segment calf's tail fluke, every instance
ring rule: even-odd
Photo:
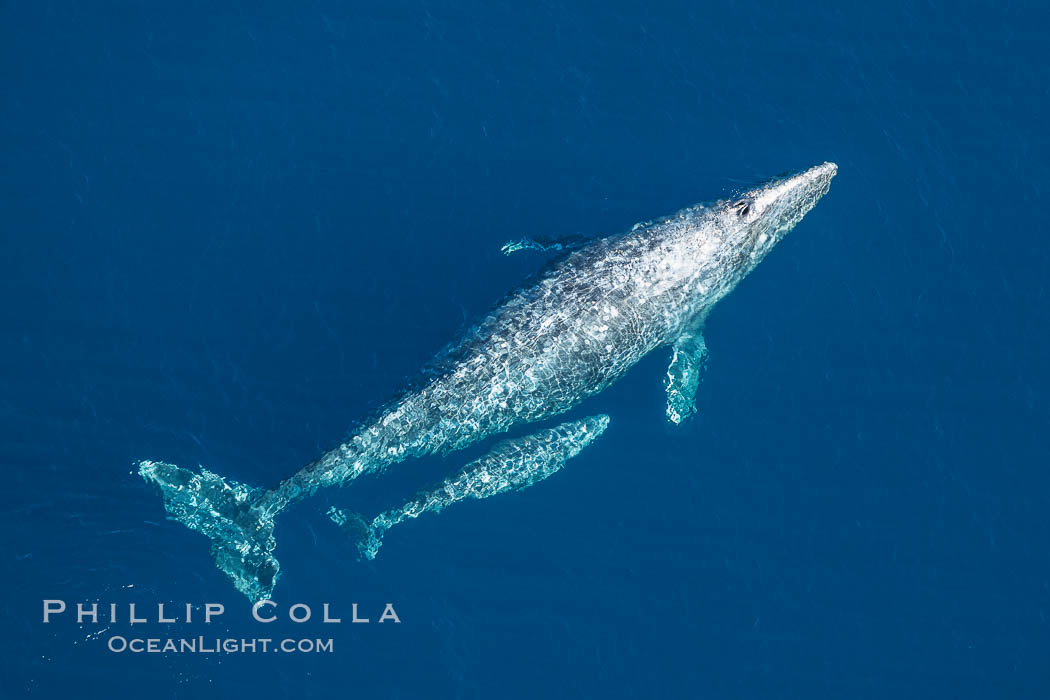
[[[369,523],[361,515],[357,513],[332,506],[327,513],[330,519],[338,525],[351,539],[356,546],[359,556],[369,560],[373,560],[382,544],[382,538],[387,528],[380,528],[377,522]]]
[[[264,491],[222,477],[203,468],[197,473],[163,462],[143,461],[139,463],[139,475],[160,487],[166,511],[170,518],[211,538],[211,552],[217,565],[233,582],[236,588],[253,601],[269,599],[279,573],[279,565],[273,554],[275,547],[273,532],[275,510],[262,505]]]

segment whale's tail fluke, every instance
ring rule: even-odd
[[[206,535],[212,540],[211,552],[218,567],[229,576],[237,588],[254,602],[270,597],[279,572],[279,565],[274,556],[273,513],[258,506],[262,490],[229,480],[202,468],[199,474],[167,463],[142,460],[139,464],[139,474],[160,487],[168,517]]]
[[[338,525],[353,541],[361,557],[370,560],[374,559],[382,543],[382,538],[386,528],[379,528],[375,522],[369,524],[362,516],[357,513],[332,506],[327,513],[330,519]]]

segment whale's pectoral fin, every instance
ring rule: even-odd
[[[609,421],[608,415],[598,415],[576,421],[571,421],[527,436],[503,441],[494,446],[487,454],[468,464],[457,474],[395,509],[382,513],[369,522],[357,514],[333,507],[328,510],[328,517],[343,529],[356,544],[361,556],[370,560],[375,558],[386,530],[408,519],[416,518],[426,512],[437,512],[454,503],[468,499],[482,499],[502,493],[526,488],[551,476],[605,431]]]
[[[518,251],[526,250],[549,251],[566,251],[581,247],[590,241],[589,237],[579,235],[571,235],[562,237],[547,237],[525,238],[506,242],[501,248],[501,252],[508,255]]]
[[[698,387],[707,363],[708,353],[705,341],[701,332],[698,330],[685,333],[675,342],[671,361],[668,368],[666,385],[667,403],[666,415],[671,422],[679,425],[695,411],[695,398]]]

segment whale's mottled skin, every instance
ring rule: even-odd
[[[141,462],[139,472],[162,487],[168,515],[212,537],[215,561],[248,597],[261,600],[271,593],[279,568],[274,558],[273,519],[288,504],[327,486],[344,483],[411,457],[457,450],[516,426],[560,415],[610,385],[650,352],[665,345],[673,349],[666,381],[668,418],[677,424],[689,415],[707,357],[701,328],[708,313],[791,230],[828,190],[838,167],[826,162],[798,174],[782,177],[728,200],[686,208],[673,215],[637,225],[625,233],[588,242],[577,240],[545,245],[516,242],[503,247],[506,252],[530,248],[573,249],[530,285],[511,295],[457,343],[442,353],[417,383],[418,388],[389,405],[347,441],[268,492],[228,481],[204,469],[198,474],[161,462]],[[536,460],[550,462],[549,457],[538,453]]]

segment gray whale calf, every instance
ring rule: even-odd
[[[249,487],[201,468],[199,474],[164,462],[140,461],[140,475],[160,486],[168,516],[210,537],[215,562],[252,601],[269,598],[279,573],[273,529],[275,516],[291,503],[328,486],[344,483],[412,457],[455,451],[516,426],[560,415],[606,388],[654,349],[672,348],[666,383],[668,419],[677,424],[694,412],[694,398],[708,357],[702,329],[710,309],[736,286],[827,192],[838,166],[826,162],[799,173],[777,178],[728,200],[686,208],[673,215],[638,224],[625,233],[589,241],[575,238],[553,243],[512,242],[503,247],[506,253],[532,248],[566,250],[567,254],[530,285],[512,294],[463,337],[440,354],[422,376],[417,389],[392,402],[346,441],[271,490]],[[529,458],[556,470],[558,465],[539,443]]]
[[[605,414],[579,421],[570,422],[520,438],[503,441],[481,458],[467,465],[456,475],[397,508],[381,513],[368,523],[358,514],[332,507],[328,512],[330,518],[350,534],[363,558],[374,559],[380,547],[386,530],[410,518],[416,518],[426,512],[438,512],[456,502],[468,499],[482,499],[513,490],[521,490],[551,476],[562,468],[568,460],[584,449],[606,429],[609,419]]]

